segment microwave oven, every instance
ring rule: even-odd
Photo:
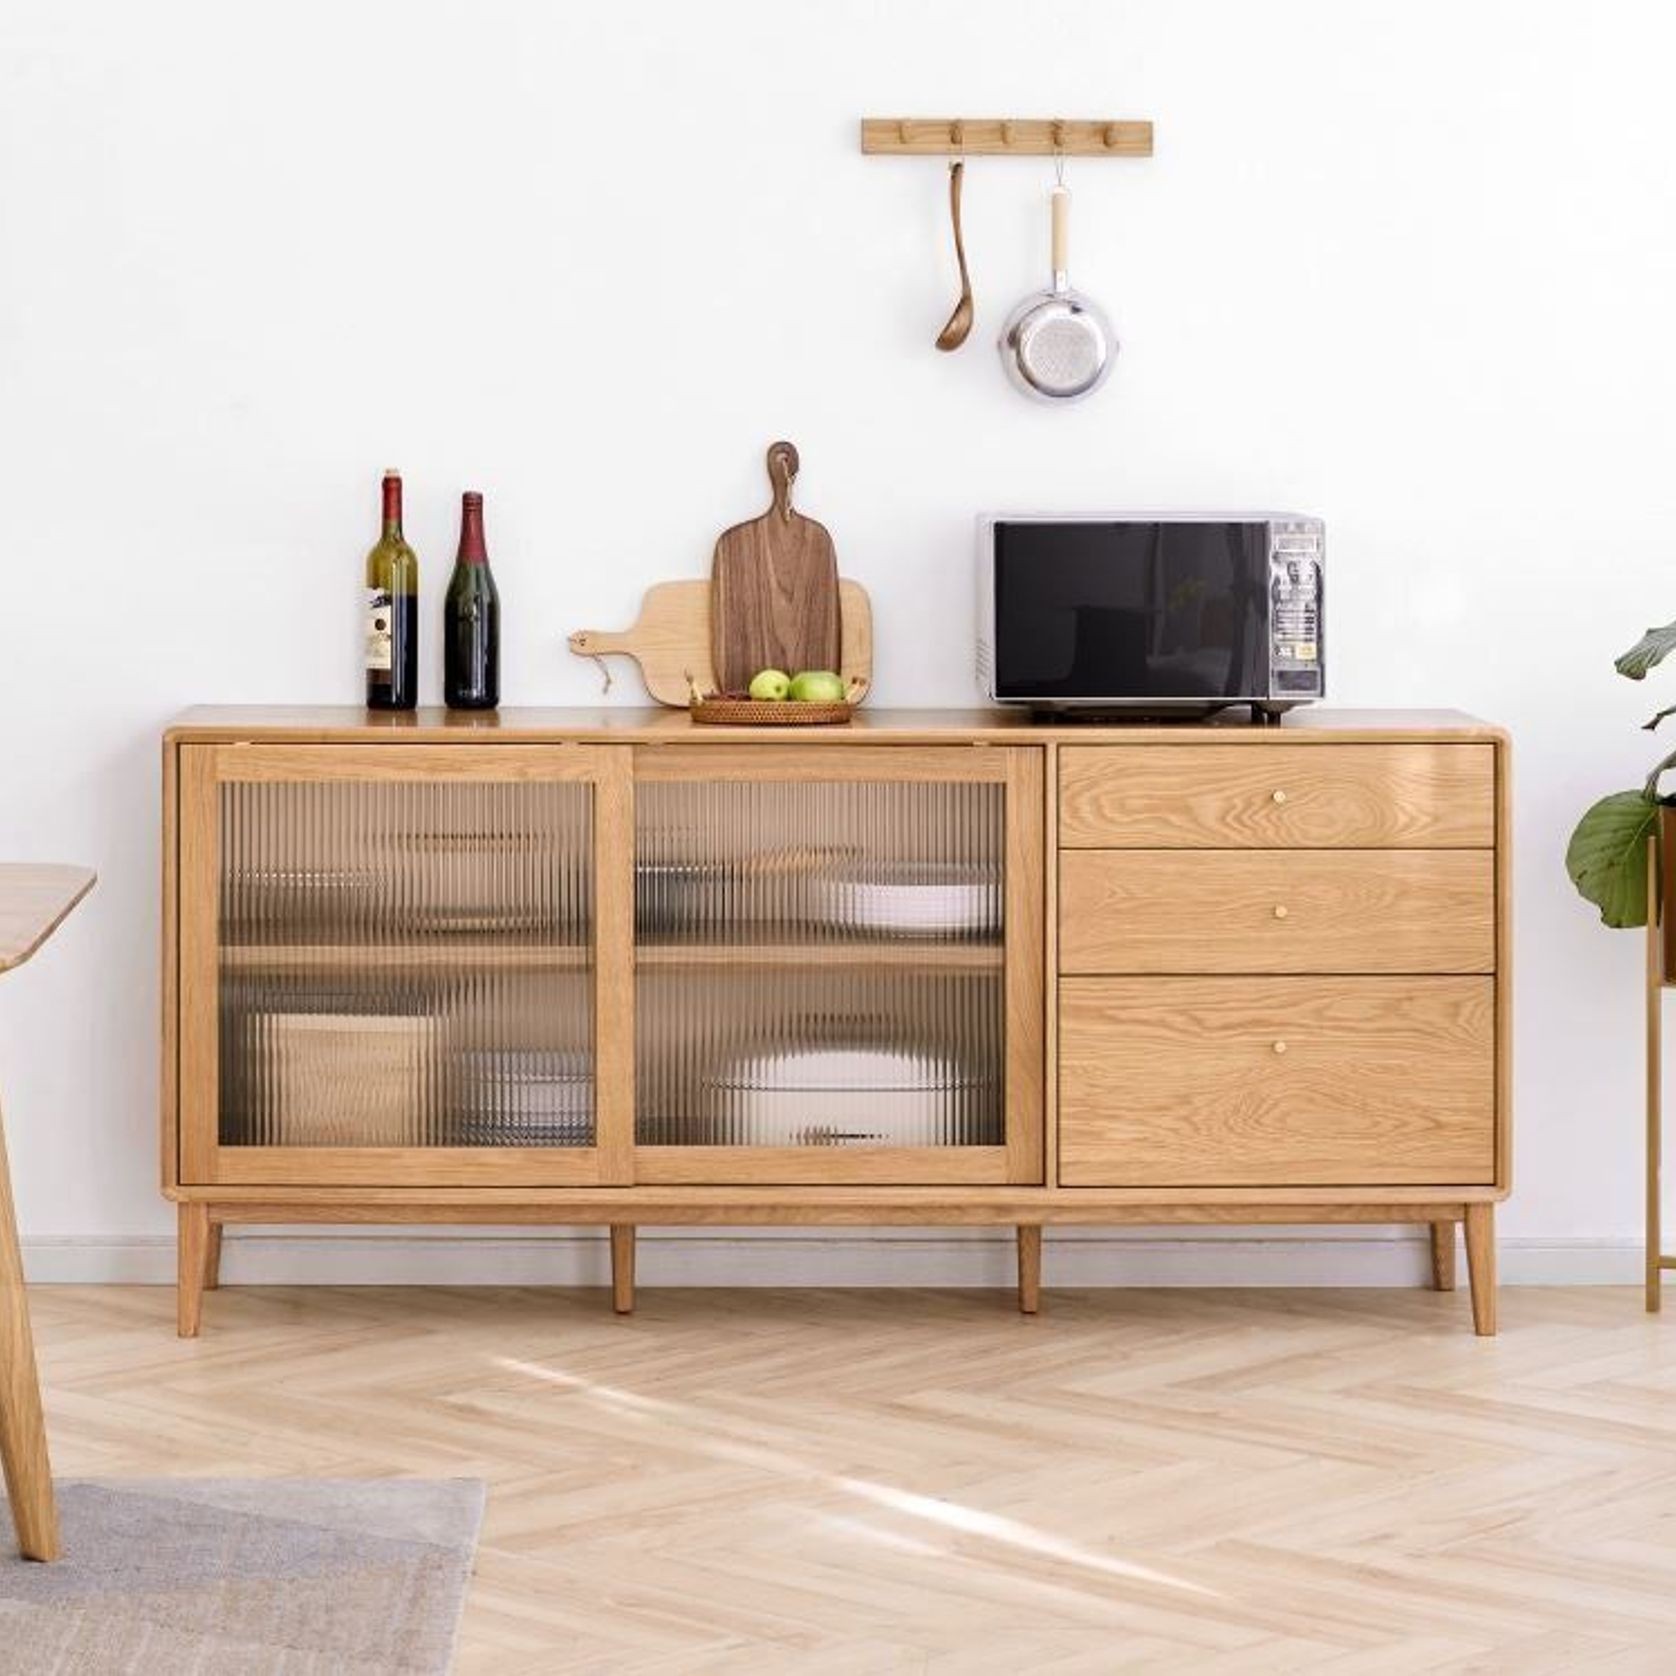
[[[1323,596],[1324,528],[1321,520],[1296,514],[1115,513],[1111,514],[993,514],[978,520],[979,681],[991,702],[1059,712],[1189,718],[1248,704],[1256,720],[1277,720],[1286,709],[1324,696]]]

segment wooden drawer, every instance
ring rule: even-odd
[[[1081,850],[1059,856],[1059,968],[1065,973],[1485,973],[1495,962],[1494,854],[1483,850],[1284,851]]]
[[[1495,1170],[1494,980],[1487,977],[1229,978],[1066,979],[1060,990],[1060,1181],[1067,1186],[1244,1186],[1490,1184]]]
[[[1060,753],[1060,845],[1083,848],[1427,848],[1490,847],[1495,840],[1495,751],[1492,745],[1415,743],[1306,745],[1253,743],[1237,745],[1160,745],[1066,746]]]

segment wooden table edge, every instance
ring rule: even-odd
[[[92,869],[70,864],[20,864],[0,864],[0,893],[4,890],[5,877],[8,870],[14,867],[62,875],[67,894],[55,908],[48,911],[49,915],[37,931],[26,936],[20,950],[16,952],[0,950],[0,975],[25,965],[47,942],[79,903],[90,893],[97,881],[97,873]]]

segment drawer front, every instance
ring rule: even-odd
[[[1488,977],[1168,978],[1067,979],[1060,987],[1060,1181],[1067,1186],[1256,1186],[1490,1184],[1495,1179],[1494,980]]]
[[[1495,891],[1493,851],[1295,851],[1082,850],[1062,852],[1060,860],[1059,927],[1060,970],[1066,973],[1487,973],[1495,959]]]
[[[1060,753],[1060,844],[1078,848],[1441,848],[1493,846],[1495,822],[1494,746],[1420,743],[1321,745],[1253,743],[1244,745],[1162,746],[1066,746]]]

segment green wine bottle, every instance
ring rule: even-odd
[[[499,701],[499,648],[500,606],[498,590],[489,565],[484,536],[482,494],[467,491],[462,498],[461,531],[457,558],[444,601],[444,699],[450,708],[474,710],[496,709]]]
[[[366,566],[366,701],[368,708],[383,710],[410,710],[416,708],[418,689],[418,560],[402,534],[402,481],[398,471],[386,470],[382,485],[382,532],[379,540],[368,554]]]

